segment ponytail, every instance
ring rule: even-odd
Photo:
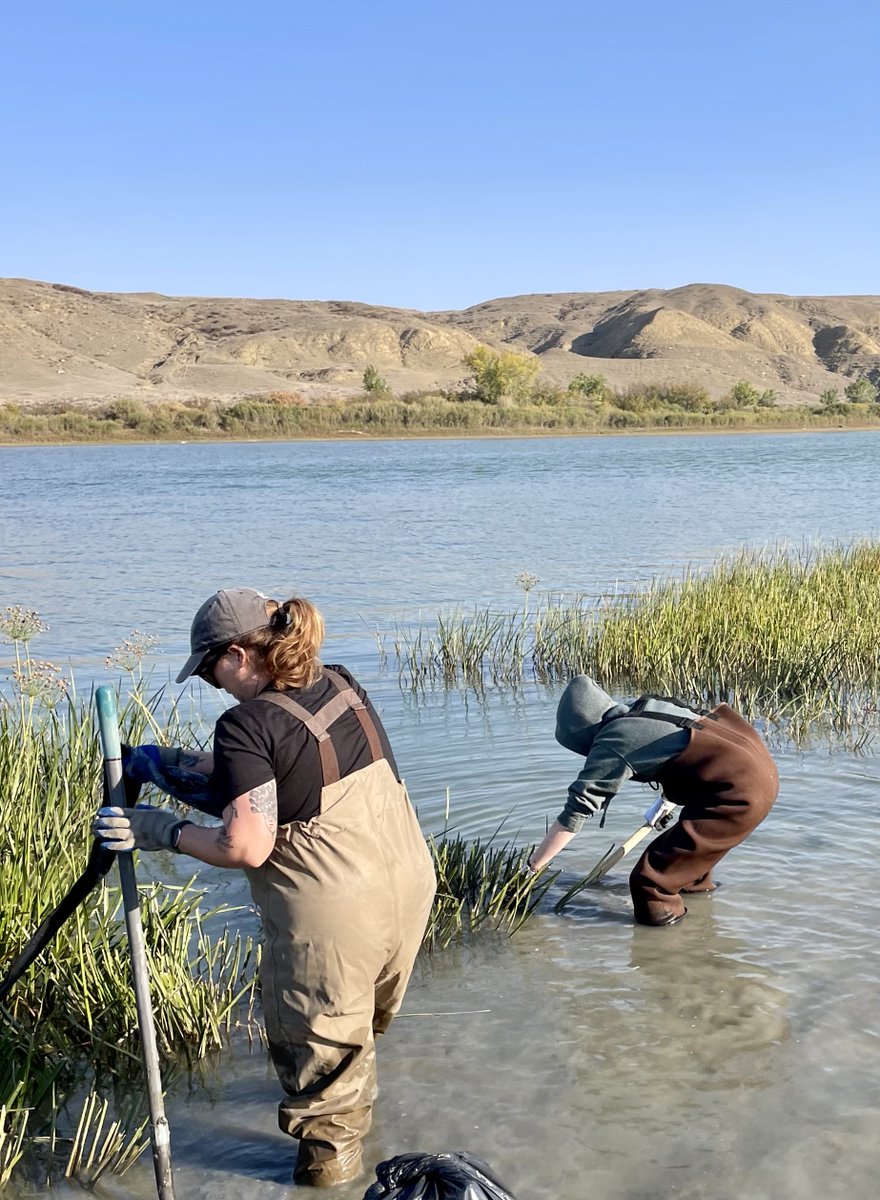
[[[275,687],[280,690],[309,687],[321,677],[322,665],[318,656],[324,637],[324,621],[316,607],[302,597],[293,597],[283,602],[268,600],[267,605],[268,626],[250,633],[239,639],[242,646],[256,651],[261,657]]]

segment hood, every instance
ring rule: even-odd
[[[596,733],[606,716],[611,714],[620,715],[628,711],[629,706],[616,701],[587,675],[578,675],[569,682],[558,704],[555,737],[560,744],[573,752],[586,756],[589,752]]]

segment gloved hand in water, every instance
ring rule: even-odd
[[[178,815],[157,807],[142,806],[137,808],[103,807],[99,809],[92,826],[93,832],[104,848],[117,852],[127,852],[135,849],[148,850],[171,849],[176,851],[181,830],[192,822],[182,819]]]

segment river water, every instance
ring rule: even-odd
[[[160,639],[145,663],[153,684],[168,683],[186,657],[189,621],[200,601],[218,587],[245,584],[280,598],[295,590],[319,604],[328,624],[324,658],[352,666],[378,704],[426,832],[451,825],[467,834],[535,842],[558,811],[580,763],[552,739],[559,684],[414,693],[400,687],[389,651],[396,623],[486,604],[510,610],[524,601],[515,576],[538,575],[534,593],[602,594],[636,588],[742,547],[817,546],[877,536],[877,433],[814,434],[218,444],[0,449],[0,603],[36,609],[50,627],[31,648],[73,674],[78,690],[117,678],[104,660],[135,628]],[[809,747],[775,746],[783,788],[769,820],[718,869],[724,885],[714,898],[692,898],[688,919],[669,931],[634,927],[629,912],[626,862],[557,917],[549,908],[513,938],[484,936],[420,964],[402,1015],[380,1047],[380,1097],[367,1151],[370,1164],[400,1152],[465,1149],[486,1158],[518,1199],[593,1196],[600,1200],[864,1200],[875,1195],[880,1112],[877,1063],[880,901],[876,889],[878,763],[870,745],[857,755],[825,740]],[[193,1088],[172,1087],[168,1100],[179,1200],[268,1200],[288,1193],[294,1146],[275,1129],[276,1082],[262,1052],[238,1044],[213,1060]],[[635,828],[653,795],[632,783],[613,804],[605,830],[587,827],[559,862],[570,879]],[[99,1190],[112,1198],[155,1194],[149,1155],[121,1180],[103,1179]],[[246,898],[239,874],[212,872],[210,889],[235,904]],[[194,686],[193,710],[210,721],[220,701]],[[362,1196],[366,1181],[337,1193],[344,1200]]]

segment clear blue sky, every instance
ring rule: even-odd
[[[0,275],[45,279],[100,290],[353,300],[425,309],[454,308],[517,293],[672,287],[697,281],[796,294],[880,294],[880,4],[875,0],[782,0],[523,3],[519,0],[351,2],[152,0],[12,0],[1,8]]]

